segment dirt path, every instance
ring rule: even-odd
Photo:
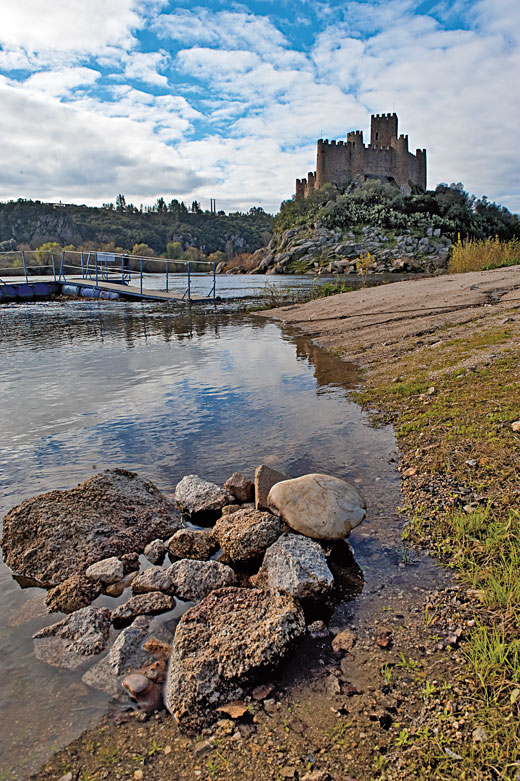
[[[338,295],[297,306],[283,307],[258,313],[259,316],[280,320],[289,325],[293,325],[313,338],[316,343],[329,349],[341,348],[342,358],[365,367],[396,357],[410,348],[411,340],[425,340],[431,336],[449,332],[452,339],[454,329],[501,312],[509,305],[520,304],[520,266],[483,272],[425,278],[415,281],[405,281]]]

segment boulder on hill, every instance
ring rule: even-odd
[[[83,573],[93,563],[112,556],[124,558],[123,554],[141,552],[149,541],[170,536],[180,527],[179,515],[174,505],[166,499],[152,482],[140,478],[137,474],[121,469],[111,469],[95,475],[74,489],[53,491],[28,499],[10,511],[5,517],[1,545],[6,563],[16,575],[23,576],[44,587],[55,586],[74,574]]]

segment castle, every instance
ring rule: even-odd
[[[320,139],[317,143],[317,154],[316,171],[308,173],[307,179],[296,179],[296,198],[304,198],[328,182],[342,188],[351,183],[361,183],[367,179],[372,178],[395,182],[405,194],[410,194],[412,184],[426,191],[426,149],[417,149],[415,155],[408,151],[408,135],[398,136],[398,122],[397,113],[371,115],[371,143],[365,147],[362,131],[352,131],[347,134],[347,141],[332,141]]]

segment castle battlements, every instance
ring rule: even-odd
[[[361,183],[369,178],[377,178],[383,181],[391,181],[398,185],[404,193],[410,193],[412,185],[426,191],[426,149],[416,149],[415,155],[408,151],[408,135],[398,135],[398,118],[396,113],[371,115],[370,143],[366,146],[363,140],[363,131],[357,130],[347,133],[347,141],[341,140],[318,139],[317,144],[317,154],[316,171],[308,173],[307,179],[296,179],[296,196],[303,198],[329,181],[342,189],[352,183]]]

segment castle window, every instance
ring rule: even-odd
[[[375,137],[376,140],[378,140],[379,136],[379,134],[380,133],[376,132]]]

